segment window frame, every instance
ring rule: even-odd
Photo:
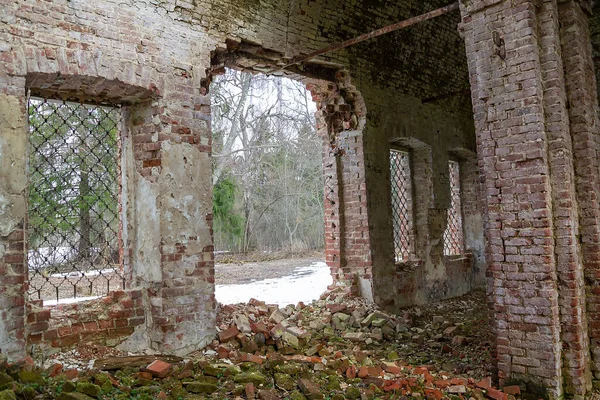
[[[393,257],[396,264],[406,263],[414,260],[416,252],[415,249],[416,242],[415,199],[415,193],[413,169],[413,158],[411,149],[406,147],[392,144],[389,149],[388,155],[390,178],[390,210],[392,226],[393,246]],[[397,212],[397,204],[394,200],[394,187],[398,182],[393,173],[392,153],[399,153],[404,154],[408,161],[407,166],[408,171],[406,172],[407,178],[405,185],[408,192],[406,199],[407,206],[406,215],[408,230],[404,236],[408,242],[407,246],[403,249],[401,245],[403,241],[403,237],[397,237],[400,232],[396,229],[394,220]]]
[[[456,157],[449,157],[447,165],[448,165],[448,176],[450,196],[450,205],[447,210],[446,227],[443,233],[443,254],[447,257],[461,257],[466,255],[466,247],[464,223],[463,196],[463,190],[462,163],[460,159]],[[460,236],[457,240],[452,240],[458,243],[448,243],[448,232],[452,225],[451,223],[451,219],[454,214],[458,217],[459,226],[454,227]],[[455,196],[452,175],[452,164],[457,165],[457,173],[456,182],[458,186],[458,198],[459,204],[455,206]],[[456,207],[458,209],[456,214],[454,211]]]

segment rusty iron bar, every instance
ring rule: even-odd
[[[409,27],[418,23],[426,21],[446,14],[459,9],[459,1],[443,7],[399,22],[353,38],[341,42],[335,43],[321,49],[300,57],[291,62],[277,70],[282,70],[297,64],[304,62],[321,55],[348,47],[373,38],[402,29]]]

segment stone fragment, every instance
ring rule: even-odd
[[[448,389],[447,389],[449,393],[459,394],[463,394],[466,393],[466,387],[463,385],[456,385],[452,386],[449,386]]]
[[[443,331],[443,334],[446,336],[450,336],[457,328],[457,326],[451,326],[447,328]]]
[[[305,395],[308,400],[317,400],[324,399],[324,397],[319,386],[310,380],[309,379],[301,378],[298,382],[298,386],[303,394]]]
[[[249,319],[246,315],[242,314],[236,314],[234,317],[234,323],[239,331],[243,332],[244,333],[248,333],[252,332]]]
[[[263,385],[266,381],[266,377],[259,372],[253,371],[243,372],[235,375],[234,380],[236,383],[252,383],[257,386]]]
[[[203,368],[204,374],[210,376],[215,377],[219,377],[224,374],[222,373],[225,371],[221,368],[208,364]]]
[[[1,387],[8,384],[9,383],[14,381],[12,377],[4,372],[0,372],[0,387]]]
[[[55,399],[60,400],[93,400],[94,398],[82,393],[76,392],[63,392]],[[1,396],[0,400],[4,400]]]
[[[38,373],[33,371],[25,370],[20,370],[18,376],[20,382],[26,384],[31,384],[44,385],[44,378]]]
[[[276,339],[277,339],[281,338],[286,330],[286,326],[280,323],[279,323],[273,327],[270,332],[270,336]]]
[[[452,344],[458,346],[460,346],[465,345],[468,341],[466,337],[462,336],[455,336],[452,341]]]
[[[261,400],[280,400],[282,397],[278,394],[276,390],[260,390],[258,393],[258,399]]]
[[[276,309],[271,315],[269,319],[275,323],[278,324],[282,322],[286,317],[286,316],[280,309]]]
[[[190,382],[184,385],[186,390],[191,393],[198,394],[210,394],[215,392],[218,390],[218,386],[216,384],[205,382]]]
[[[94,398],[99,398],[100,394],[101,394],[101,390],[100,386],[91,383],[85,382],[78,382],[76,387],[76,391],[84,394]]]
[[[356,400],[361,398],[361,393],[359,389],[353,386],[350,386],[346,391],[345,395],[347,399],[352,400]]]
[[[289,374],[281,373],[275,373],[274,378],[275,378],[275,382],[277,386],[288,391],[290,391],[296,388],[296,382]]]
[[[366,334],[362,332],[348,332],[343,335],[343,338],[352,341],[357,342],[361,342],[365,340],[366,338]]]
[[[507,386],[503,388],[503,392],[509,395],[517,396],[521,394],[521,390],[519,386],[517,385],[513,385],[511,386]]]

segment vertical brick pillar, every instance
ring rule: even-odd
[[[368,222],[364,146],[362,131],[345,130],[339,134],[339,146],[343,151],[339,158],[339,190],[342,190],[343,224],[343,238],[344,272],[347,282],[357,276],[360,294],[369,300],[373,302],[373,276]]]
[[[373,301],[373,280],[371,250],[368,223],[363,132],[358,129],[358,121],[364,117],[364,106],[354,87],[349,84],[349,78],[346,72],[340,70],[336,75],[337,82],[323,86],[313,83],[306,85],[318,106],[317,121],[317,131],[323,142],[324,204],[325,236],[325,253],[326,261],[331,270],[335,282],[350,286],[355,292]],[[342,92],[349,98],[344,98]]]
[[[0,351],[12,360],[17,360],[25,356],[25,298],[27,273],[24,234],[27,206],[27,181],[26,166],[28,139],[27,130],[25,88],[25,78],[8,78],[8,84],[3,85],[0,91]]]
[[[147,316],[148,337],[152,348],[164,352],[183,354],[203,347],[213,339],[215,318],[213,236],[212,227],[212,201],[210,119],[210,100],[185,72],[178,76],[172,77],[161,100],[156,104],[131,107],[128,118],[135,162],[132,202],[130,244],[132,248],[132,285],[146,290],[144,299],[150,310]]]
[[[322,138],[323,146],[322,154],[324,185],[324,208],[325,260],[330,269],[335,281],[343,281],[342,262],[343,257],[342,253],[343,243],[342,237],[340,207],[341,202],[339,186],[339,161],[328,139],[326,122],[321,118],[317,118],[317,127],[318,135]]]
[[[462,22],[469,68],[476,133],[479,166],[485,177],[483,193],[487,208],[486,251],[488,284],[492,309],[492,319],[497,336],[496,346],[500,384],[515,379],[526,383],[530,391],[545,392],[549,398],[559,398],[563,395],[559,309],[556,271],[549,154],[545,117],[541,36],[538,30],[538,18],[543,18],[533,1],[477,1],[461,2]]]
[[[570,129],[573,140],[575,172],[577,189],[577,197],[580,208],[580,239],[585,273],[588,309],[589,329],[593,359],[593,368],[596,380],[600,379],[600,200],[600,161],[598,157],[599,141],[598,99],[587,13],[590,9],[589,2],[568,0],[559,2],[560,29],[567,91],[569,105]],[[579,346],[587,351],[587,343],[581,344],[577,341],[573,344]],[[571,321],[572,324],[580,324],[586,321]],[[564,329],[572,329],[572,326],[565,326]]]
[[[558,9],[555,1],[545,1],[538,8],[538,31],[540,38],[540,58],[542,70],[542,86],[544,90],[543,104],[544,108],[548,149],[548,162],[550,167],[553,226],[558,293],[559,298],[564,382],[564,390],[568,395],[583,396],[591,388],[588,337],[582,261],[577,237],[579,230],[578,203],[575,194],[575,177],[573,163],[573,148],[570,132],[563,61],[565,58],[561,48]]]

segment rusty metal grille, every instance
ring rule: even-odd
[[[449,161],[449,174],[451,197],[451,205],[448,210],[447,219],[447,225],[444,234],[444,255],[458,255],[463,254],[464,244],[462,210],[461,196],[460,173],[460,164],[455,161]]]
[[[404,261],[409,259],[414,252],[413,246],[414,240],[413,210],[412,183],[410,163],[410,156],[408,152],[396,150],[391,150],[390,155],[392,208],[394,243],[395,257],[396,261]]]
[[[50,100],[31,98],[28,104],[29,130],[29,165],[28,244],[29,294],[31,299],[42,299],[46,303],[56,301],[67,302],[71,299],[97,297],[124,286],[124,281],[119,250],[121,246],[119,207],[120,185],[118,159],[119,155],[118,132],[120,117],[120,108],[115,106],[97,106]]]

